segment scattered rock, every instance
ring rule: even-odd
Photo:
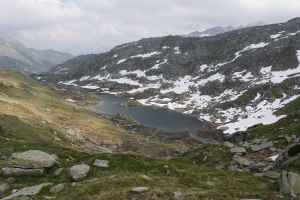
[[[230,148],[230,152],[233,154],[240,153],[245,154],[246,153],[246,149],[243,147],[236,147],[231,149]]]
[[[9,191],[9,185],[7,184],[1,184],[0,187],[0,194],[6,192],[8,189]]]
[[[9,161],[10,166],[25,169],[39,169],[52,167],[55,164],[56,160],[55,156],[51,155],[39,150],[31,150],[24,152],[20,153],[16,153],[12,154],[10,162]]]
[[[149,176],[145,175],[141,175],[141,179],[142,178],[146,180],[151,180],[151,178]]]
[[[300,167],[300,143],[296,143],[291,145],[286,149],[288,150],[283,151],[276,160],[275,165],[275,167]]]
[[[44,195],[43,200],[55,200],[57,198],[54,196],[45,196]]]
[[[60,175],[63,170],[63,168],[58,168],[60,169],[55,170],[54,175],[56,176]]]
[[[211,186],[215,186],[215,183],[211,181],[206,181],[208,182],[204,182],[208,185]]]
[[[54,135],[53,140],[54,140],[58,142],[59,142],[63,141],[59,138],[55,136]]]
[[[225,140],[224,145],[229,148],[234,148],[234,144],[231,143],[227,141],[226,142]]]
[[[235,171],[239,171],[239,169],[237,165],[234,165],[232,164],[228,166],[228,170]]]
[[[269,171],[274,167],[271,165],[269,165],[263,169],[263,172],[265,172]]]
[[[37,186],[26,187],[22,189],[21,189],[14,193],[8,196],[1,199],[2,200],[10,200],[18,197],[25,196],[30,196],[38,194],[43,187],[45,186],[52,185],[52,183],[43,183],[45,184],[35,185]]]
[[[261,151],[262,150],[266,148],[268,148],[274,146],[274,143],[271,141],[258,145],[252,145],[251,148],[253,152]]]
[[[173,193],[173,197],[176,198],[181,197],[183,195],[182,192],[178,191],[176,191]]]
[[[222,164],[218,164],[220,165],[217,165],[213,168],[218,169],[224,169],[224,165]]]
[[[70,136],[74,136],[77,135],[75,131],[71,129],[69,129],[68,131],[67,129],[67,134],[72,135]]]
[[[271,178],[278,179],[280,177],[280,173],[278,173],[273,171],[269,171],[265,173],[265,176]]]
[[[146,192],[148,189],[147,187],[136,187],[130,190],[133,192],[140,193]]]
[[[7,167],[2,169],[3,177],[7,177],[24,176],[24,175],[27,176],[40,176],[44,174],[45,173],[45,169],[30,169],[14,168]]]
[[[64,189],[65,185],[66,184],[61,183],[61,184],[56,185],[51,188],[50,187],[50,192],[53,193],[57,193]]]
[[[234,155],[233,157],[233,161],[240,165],[245,166],[249,166],[250,165],[250,161],[238,155]]]
[[[296,173],[283,171],[278,179],[278,186],[279,184],[280,193],[285,194],[289,194],[293,196],[299,196],[300,194],[300,176],[297,174]]]
[[[82,165],[76,165],[70,168],[70,174],[73,180],[76,181],[83,180],[81,179],[85,178],[90,169],[90,167],[89,166],[85,164],[80,164]]]
[[[108,161],[106,160],[102,160],[96,159],[93,165],[95,166],[102,167],[109,167]]]

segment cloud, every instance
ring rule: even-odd
[[[185,34],[197,30],[201,30],[218,25],[239,25],[259,21],[263,21],[269,23],[282,22],[297,16],[300,11],[300,1],[296,0],[221,0],[134,0],[40,0],[0,0],[1,5],[0,10],[0,34],[13,35],[27,46],[42,49],[51,48],[71,52],[75,54],[90,52],[97,52],[107,50],[118,44],[153,36],[160,36],[174,34]]]

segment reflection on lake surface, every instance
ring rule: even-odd
[[[125,98],[109,95],[100,95],[102,100],[99,104],[87,106],[89,108],[95,110],[112,114],[126,114],[132,117],[136,121],[144,125],[159,128],[171,132],[175,132],[187,130],[193,130],[202,128],[205,124],[203,122],[194,117],[183,114],[169,109],[163,108],[155,108],[147,106],[141,106],[143,105],[127,107],[116,104],[116,103],[125,102],[129,101]]]

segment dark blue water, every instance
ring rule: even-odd
[[[202,128],[204,125],[204,123],[196,118],[168,109],[164,108],[155,108],[147,106],[135,106],[127,107],[121,106],[115,103],[122,102],[127,102],[128,100],[124,98],[119,97],[110,95],[100,95],[102,100],[99,104],[88,106],[88,108],[95,110],[112,114],[127,114],[140,123],[144,125],[159,128],[171,132],[177,132],[187,130],[193,130]]]

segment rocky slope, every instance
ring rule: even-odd
[[[117,46],[109,52],[96,55],[79,56],[53,68],[46,72],[33,76],[38,80],[45,82],[58,82],[65,85],[71,85],[89,90],[131,97],[144,104],[166,107],[188,114],[196,116],[207,121],[218,123],[218,128],[227,133],[232,133],[245,130],[249,127],[259,123],[268,124],[273,123],[284,117],[286,113],[276,114],[276,110],[300,97],[300,18],[295,18],[285,23],[246,28],[217,35],[212,37],[192,38],[187,38],[176,36],[143,39],[138,41]]]
[[[5,68],[9,68],[16,69],[24,73],[28,74],[41,72],[65,61],[69,59],[73,58],[73,56],[69,54],[56,51],[52,50],[39,50],[31,49],[26,47],[21,43],[15,39],[10,37],[0,36],[0,67]]]

